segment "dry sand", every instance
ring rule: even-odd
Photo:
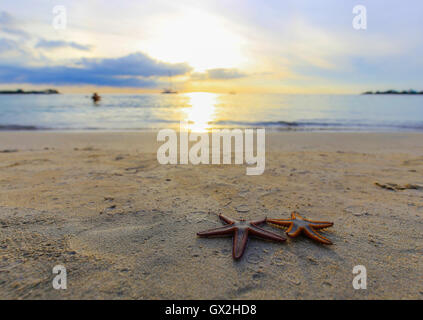
[[[266,171],[260,176],[246,176],[245,166],[225,165],[159,165],[156,159],[156,133],[117,133],[2,132],[0,136],[0,298],[64,299],[69,298],[96,299],[113,298],[162,299],[370,299],[423,298],[423,191],[417,187],[423,185],[423,134],[384,133],[273,133],[267,135]],[[232,241],[228,238],[202,239],[196,237],[196,232],[222,225],[217,216],[220,212],[235,218],[288,217],[293,209],[311,219],[332,221],[336,224],[324,233],[335,243],[331,247],[317,244],[304,237],[290,239],[285,243],[273,243],[251,238],[244,256],[240,262],[231,258]],[[67,267],[69,289],[59,291],[52,288],[52,268],[59,263]],[[367,290],[355,290],[352,286],[354,265],[366,265],[368,276]],[[418,189],[401,188],[390,190],[377,186],[375,182],[402,186],[413,185]],[[269,230],[282,233],[280,229],[264,226]]]

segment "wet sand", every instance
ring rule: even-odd
[[[267,134],[266,170],[262,176],[247,176],[243,165],[160,165],[156,158],[156,133],[106,132],[79,133],[75,132],[0,132],[0,299],[252,299],[423,299],[423,190],[418,187],[423,185],[423,134],[403,133],[326,133],[284,132]],[[232,243],[229,238],[204,239],[196,237],[196,232],[220,226],[219,212],[235,218],[257,219],[262,217],[287,218],[294,209],[309,219],[334,221],[334,226],[323,233],[335,243],[331,246],[321,245],[301,236],[281,244],[250,238],[244,257],[239,262],[231,258]],[[67,290],[54,290],[52,268],[57,264],[65,265],[68,275]],[[354,290],[352,268],[363,264],[367,269],[367,290]],[[282,234],[283,230],[264,225],[267,230]],[[400,186],[390,189],[384,186]]]

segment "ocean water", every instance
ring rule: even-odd
[[[0,130],[152,130],[164,128],[177,128],[181,120],[189,121],[192,129],[205,130],[212,128],[260,127],[275,130],[384,131],[423,131],[423,95],[414,96],[398,95],[293,95],[271,94],[238,94],[187,93],[172,95],[150,94],[114,94],[102,95],[102,101],[98,104],[94,104],[88,95],[71,94],[49,95],[0,95]]]

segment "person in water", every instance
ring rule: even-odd
[[[91,98],[95,103],[101,100],[101,97],[96,93],[95,92]]]

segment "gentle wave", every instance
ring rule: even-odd
[[[265,121],[250,122],[234,121],[218,121],[214,122],[210,122],[208,128],[215,128],[219,129],[228,128],[266,128],[270,130],[303,131],[380,131],[384,130],[393,131],[423,131],[423,123],[419,125],[393,124],[379,124],[357,123],[335,123],[313,122],[309,122]],[[174,124],[173,128],[178,128],[180,121],[159,121],[155,126],[143,127],[140,126],[136,127],[64,127],[57,126],[55,127],[46,127],[34,125],[0,125],[0,131],[52,131],[56,130],[67,131],[78,131],[76,130],[91,131],[101,130],[108,131],[120,131],[140,130],[144,131],[159,130],[165,128],[159,124]]]
[[[299,121],[295,122],[283,121],[258,121],[254,122],[230,121],[218,121],[213,123],[213,125],[217,125],[241,127],[252,127],[256,128],[258,127],[281,128],[295,129],[308,128],[322,129],[333,128],[342,128],[346,129],[350,128],[377,129],[390,128],[394,129],[417,130],[423,130],[423,122],[420,124],[397,124],[391,123],[381,124],[361,123],[339,122],[323,122]]]
[[[46,128],[44,128],[33,125],[0,125],[0,131],[23,131],[42,130],[49,130]]]

